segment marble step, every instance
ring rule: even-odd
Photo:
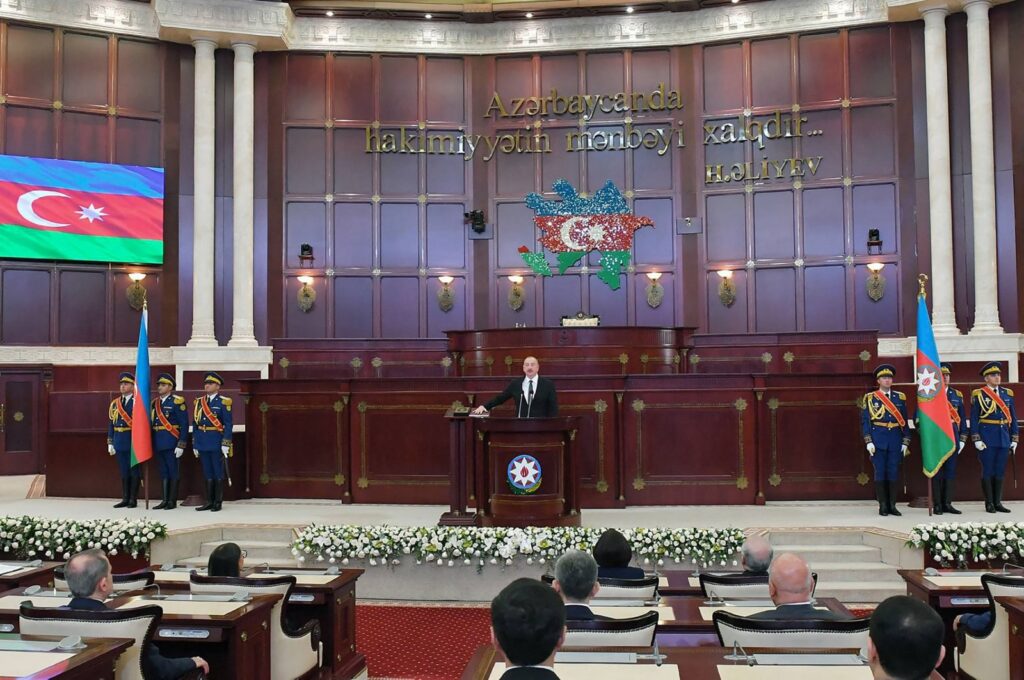
[[[812,571],[818,574],[819,585],[824,584],[832,584],[837,582],[866,581],[881,583],[893,583],[904,584],[903,578],[898,574],[898,568],[894,566],[875,561],[863,562],[852,561],[836,562],[821,562],[813,561],[808,564]]]
[[[788,546],[805,545],[821,546],[826,545],[863,545],[863,531],[859,529],[851,531],[836,530],[832,531],[824,531],[820,530],[810,531],[799,531],[773,530],[769,532],[769,540],[772,545],[784,545]]]
[[[291,543],[287,541],[236,539],[232,540],[210,541],[201,543],[200,557],[207,558],[217,547],[226,543],[233,542],[247,553],[246,561],[264,561],[268,559],[294,559],[291,553]]]
[[[785,553],[795,553],[809,563],[864,562],[881,563],[881,549],[861,544],[851,545],[833,544],[819,545],[797,544],[781,544],[773,546],[775,556]]]
[[[830,584],[820,583],[815,593],[815,597],[833,597],[848,606],[862,603],[877,604],[891,596],[900,595],[906,595],[906,586],[902,583],[882,583],[871,581],[849,581]]]

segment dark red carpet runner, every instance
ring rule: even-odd
[[[474,652],[479,646],[490,642],[490,618],[489,607],[463,607],[426,604],[407,606],[360,604],[356,608],[357,649],[366,656],[371,680],[458,680]]]

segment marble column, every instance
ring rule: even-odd
[[[228,344],[232,346],[256,346],[257,342],[254,336],[253,265],[254,125],[254,60],[255,46],[249,43],[233,43],[234,56],[233,135],[233,310],[232,336]]]
[[[999,319],[998,298],[998,278],[996,248],[994,150],[989,12],[990,4],[989,0],[970,0],[964,7],[967,18],[970,132],[971,145],[975,284],[975,319],[971,334],[998,334],[1003,332]]]
[[[933,329],[936,335],[955,335],[960,332],[956,324],[954,300],[953,237],[952,221],[949,113],[947,72],[947,50],[945,22],[948,11],[944,6],[923,10],[924,28],[928,156],[932,302]]]
[[[215,69],[214,53],[217,44],[207,39],[197,39],[192,42],[195,48],[194,103],[194,165],[193,274],[193,309],[192,334],[187,346],[217,346],[214,328],[214,256],[215,186]]]

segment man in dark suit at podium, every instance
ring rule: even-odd
[[[556,390],[552,381],[539,376],[539,362],[534,356],[528,356],[523,363],[524,379],[515,378],[503,392],[485,404],[477,407],[473,412],[474,415],[485,415],[493,408],[513,398],[516,407],[515,418],[541,418],[556,417],[558,413]]]

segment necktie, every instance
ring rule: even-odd
[[[533,380],[529,380],[528,394],[527,399],[528,403],[532,403],[532,399],[534,395],[534,391]]]

